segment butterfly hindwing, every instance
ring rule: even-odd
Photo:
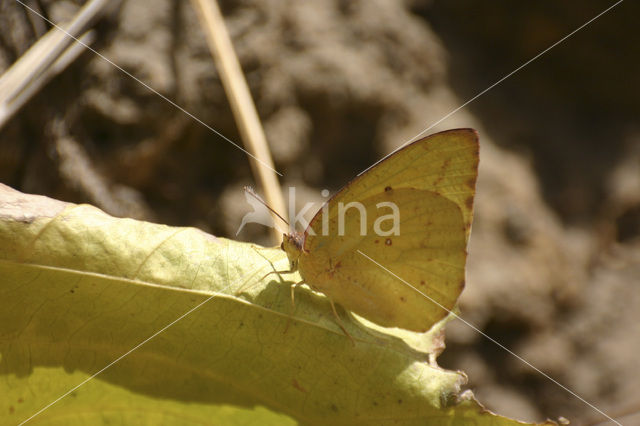
[[[416,331],[427,331],[432,324],[443,318],[454,305],[464,285],[465,237],[462,215],[455,203],[430,191],[407,188],[402,188],[382,193],[364,200],[367,223],[365,235],[360,235],[360,212],[353,207],[344,213],[345,235],[331,234],[327,236],[318,235],[312,238],[308,247],[313,257],[301,256],[299,268],[310,284],[344,307],[380,325],[391,327],[399,327]],[[394,202],[401,213],[399,223],[399,235],[380,236],[374,232],[374,223],[380,212],[376,205],[382,202]],[[338,230],[338,216],[330,221],[329,230]],[[402,280],[416,287],[423,295],[406,285]],[[391,229],[390,223],[381,225],[382,230]]]

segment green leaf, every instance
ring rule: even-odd
[[[398,331],[370,329],[340,310],[342,321],[355,343],[340,330],[326,297],[303,287],[296,290],[295,307],[291,304],[290,284],[300,279],[297,275],[265,274],[287,268],[287,259],[279,249],[268,249],[215,237],[192,228],[178,228],[112,217],[91,206],[67,204],[43,197],[22,194],[0,184],[0,396],[0,424],[19,423],[38,413],[34,420],[46,424],[120,423],[125,424],[315,424],[469,424],[521,424],[486,412],[476,401],[458,395],[466,379],[463,373],[441,370],[428,356],[441,348],[441,330],[409,339]]]

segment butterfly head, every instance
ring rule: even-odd
[[[303,239],[304,237],[302,233],[296,233],[289,234],[283,234],[283,240],[281,245],[281,249],[286,253],[289,260],[290,268],[291,271],[294,271],[298,269],[298,261],[301,254],[303,250]]]

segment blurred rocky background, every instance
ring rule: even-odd
[[[623,2],[429,131],[474,126],[481,135],[481,164],[466,290],[461,301],[461,314],[466,320],[611,416],[637,413],[620,420],[638,423],[640,368],[640,114],[640,3]],[[299,203],[321,200],[320,189],[337,190],[361,170],[440,119],[606,9],[615,1],[570,1],[486,2],[430,0],[313,1],[245,0],[220,3],[268,137],[283,189],[295,185]],[[241,187],[255,184],[246,155],[89,50],[56,77],[0,129],[0,181],[24,192],[40,194],[70,202],[94,204],[111,214],[182,226],[195,226],[213,234],[234,238],[242,216],[249,210]],[[122,0],[96,24],[95,50],[231,139],[241,142],[225,94],[191,3],[179,0]],[[470,388],[490,410],[526,421],[565,416],[578,425],[603,420],[593,409],[459,321],[448,326],[447,348],[438,360],[442,366],[467,372]],[[0,0],[0,70],[7,70],[50,26],[14,0]],[[57,23],[70,19],[83,2],[38,0],[26,2]],[[244,240],[270,244],[268,230],[250,223],[238,237]]]

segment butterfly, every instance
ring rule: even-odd
[[[384,327],[396,327],[423,333],[447,315],[454,306],[465,285],[466,249],[471,227],[479,157],[478,135],[473,129],[454,129],[427,136],[400,149],[355,178],[328,200],[313,218],[305,231],[284,234],[281,248],[287,253],[291,271],[298,271],[305,284],[329,297],[335,313],[334,302],[362,317]]]

